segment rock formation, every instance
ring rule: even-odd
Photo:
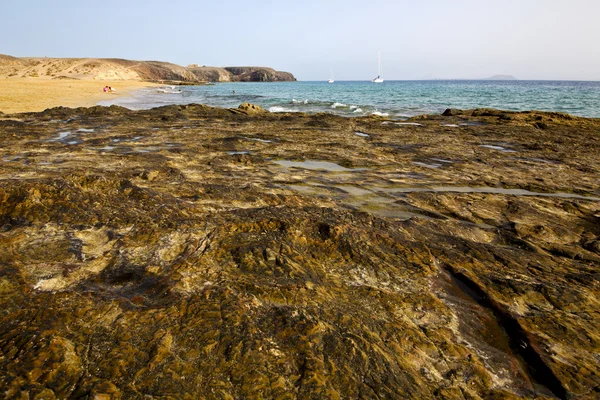
[[[229,110],[196,105],[164,107],[136,112],[118,107],[79,109],[54,108],[39,114],[0,115],[0,393],[6,398],[94,398],[353,399],[357,398],[432,399],[598,398],[600,394],[600,189],[600,121],[555,113],[452,110],[449,116],[424,116],[412,119],[410,125],[375,117],[345,118],[330,115],[272,114],[248,104]]]
[[[261,82],[284,81],[295,81],[293,75],[287,72],[276,71],[270,68],[258,67],[228,67],[224,68],[232,75],[232,80],[242,82]]]

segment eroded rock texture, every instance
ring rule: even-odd
[[[373,118],[349,119],[328,115],[270,114],[250,104],[232,111],[193,105],[134,112],[122,108],[54,109],[41,113],[1,116],[0,211],[0,391],[6,398],[166,398],[277,399],[351,398],[426,399],[596,398],[600,396],[600,319],[598,313],[600,261],[599,121],[545,113],[509,113],[492,110],[449,111],[446,116],[426,116],[403,122]]]

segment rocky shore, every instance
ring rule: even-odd
[[[587,399],[600,398],[600,121],[556,113],[449,110],[443,114],[396,121],[376,117],[344,118],[326,114],[273,114],[246,103],[236,110],[217,109],[199,105],[171,106],[136,112],[118,107],[56,108],[40,113],[0,115],[0,392],[6,398],[76,398],[355,399],[488,399],[546,398]]]

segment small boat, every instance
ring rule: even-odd
[[[331,76],[329,80],[326,82],[330,83],[334,83],[335,82],[334,79],[333,72],[331,68]]]
[[[380,52],[378,52],[378,75],[376,78],[372,79],[372,82],[376,83],[380,83],[384,82],[384,80],[382,76],[381,67],[381,63]]]

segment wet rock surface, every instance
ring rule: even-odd
[[[0,392],[7,398],[383,398],[502,399],[525,398],[600,398],[600,188],[600,121],[550,113],[513,113],[494,110],[450,111],[444,116],[422,116],[405,122],[374,118],[347,119],[330,115],[272,114],[248,104],[232,111],[191,104],[136,112],[117,107],[80,109],[57,108],[34,114],[0,116]]]

